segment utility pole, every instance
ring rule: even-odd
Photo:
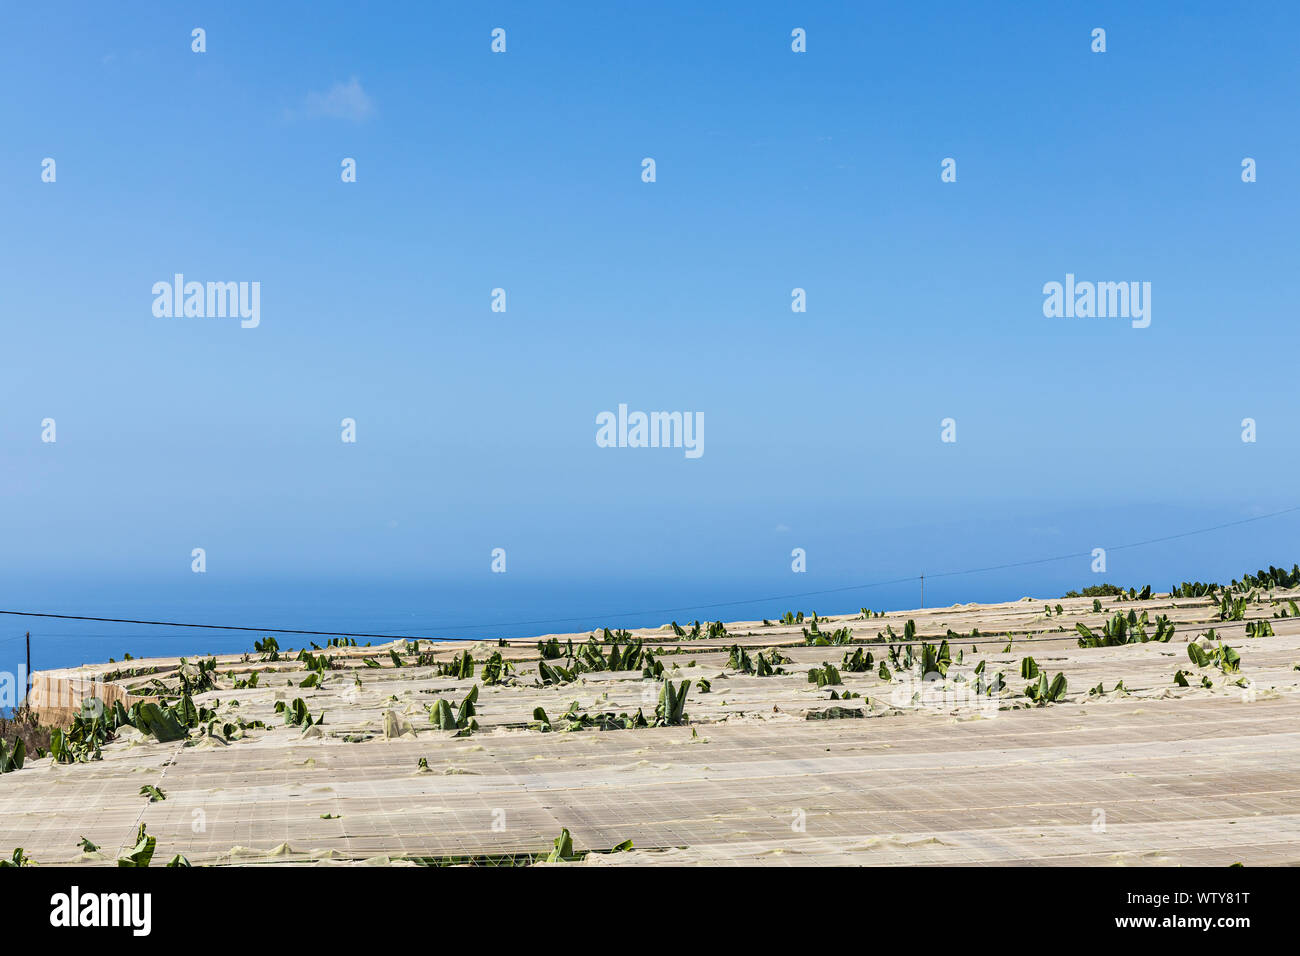
[[[32,685],[31,659],[30,640],[30,630],[26,634],[26,689],[24,697],[24,704],[29,703],[30,692]]]
[[[920,576],[921,602],[921,607],[923,610],[925,606],[924,589],[924,576],[923,572]]]

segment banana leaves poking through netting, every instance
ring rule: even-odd
[[[439,699],[429,707],[430,720],[438,730],[457,730],[457,736],[466,736],[480,727],[475,719],[476,711],[475,707],[479,692],[479,687],[476,683],[458,707],[453,711],[451,704],[444,699]]]
[[[1036,704],[1041,706],[1046,704],[1063,700],[1067,690],[1067,681],[1063,673],[1059,672],[1049,683],[1045,672],[1039,671],[1037,682],[1026,687],[1025,695]]]
[[[551,863],[576,860],[571,835],[567,828],[564,828],[554,842],[554,847],[546,858],[546,862]]]
[[[497,651],[490,655],[483,664],[482,671],[483,684],[490,686],[517,682],[513,675],[513,666],[502,658],[501,652]]]
[[[542,707],[535,708],[533,714],[534,728],[546,732],[560,731],[571,732],[587,729],[612,730],[645,728],[652,726],[639,708],[635,714],[604,712],[590,713],[582,710],[577,701],[573,701],[565,712],[553,722]]]
[[[1212,597],[1214,593],[1220,586],[1212,583],[1198,582],[1184,582],[1180,585],[1171,587],[1169,595],[1173,598],[1191,598],[1208,596]]]
[[[1231,598],[1225,595],[1221,601],[1219,611],[1219,621],[1239,621],[1244,619],[1247,611],[1247,599],[1243,597]]]
[[[674,621],[670,625],[677,637],[689,639],[700,639],[703,635],[701,622],[697,620],[692,625],[690,630],[686,631]],[[727,635],[724,626],[719,622],[715,622],[708,625],[709,629],[708,636],[725,638]]]
[[[874,659],[871,652],[865,652],[859,646],[851,656],[846,650],[840,667],[843,672],[858,673],[868,672],[873,669]]]
[[[178,675],[180,694],[187,695],[198,694],[215,689],[215,677],[216,661],[215,657],[191,662],[182,656],[179,660]]]
[[[567,645],[561,645],[557,638],[552,638],[548,641],[539,642],[537,646],[541,657],[547,660],[552,660],[563,656],[572,659],[575,655],[574,647],[571,639],[568,640]]]
[[[148,867],[155,851],[156,843],[156,838],[147,834],[145,824],[140,823],[136,836],[136,843],[130,849],[117,859],[117,866],[122,867]]]
[[[1261,619],[1253,621],[1247,622],[1245,629],[1245,635],[1248,637],[1255,637],[1274,636],[1274,631],[1271,624],[1268,620]]]
[[[315,725],[322,725],[324,721],[324,710],[318,718],[312,717],[305,702],[302,698],[295,698],[292,703],[287,705],[284,701],[277,701],[275,705],[275,712],[284,714],[286,725],[299,726],[305,729]]]
[[[586,671],[616,671],[640,669],[646,657],[642,650],[643,642],[639,640],[629,643],[621,649],[619,642],[612,642],[608,656],[603,653],[600,645],[592,638],[579,651],[577,663]]]
[[[304,663],[309,673],[298,685],[302,688],[318,688],[323,685],[327,670],[331,669],[333,663],[324,655],[315,655],[303,648],[298,655],[298,660]]]
[[[11,751],[7,746],[4,741],[0,738],[0,773],[7,773],[22,769],[26,755],[26,744],[21,738],[17,738]]]
[[[754,672],[754,667],[753,662],[748,653],[745,649],[733,644],[730,649],[730,654],[727,667],[744,673],[751,674]]]
[[[558,664],[552,664],[544,660],[538,662],[539,679],[542,686],[569,683],[577,679],[578,674],[575,669],[564,667]]]
[[[214,709],[196,705],[189,694],[183,694],[169,706],[152,701],[137,701],[127,708],[118,700],[107,710],[98,698],[84,700],[80,714],[74,715],[70,728],[54,730],[51,734],[50,756],[58,763],[76,763],[100,759],[102,746],[113,738],[121,727],[130,726],[161,743],[187,739],[190,729],[206,725],[209,735],[216,732],[217,713]],[[226,723],[223,728],[225,736],[229,737],[247,728],[265,726],[259,721]]]
[[[847,627],[842,627],[830,632],[820,631],[815,620],[810,628],[801,628],[805,644],[811,646],[834,646],[852,643],[852,630]]]
[[[823,720],[853,718],[865,718],[866,714],[863,709],[839,706],[833,706],[820,710],[809,710],[805,716],[805,720]]]
[[[1287,599],[1287,606],[1282,609],[1280,613],[1273,613],[1274,618],[1300,617],[1300,608],[1294,599]]]
[[[690,681],[684,680],[676,687],[671,680],[665,680],[662,685],[653,720],[648,720],[640,708],[635,714],[604,712],[591,713],[581,709],[578,701],[573,701],[565,713],[553,721],[542,707],[535,708],[533,714],[533,727],[544,732],[561,731],[577,731],[586,729],[613,730],[685,725],[689,720],[685,707]]]
[[[437,665],[437,676],[458,679],[468,679],[474,676],[474,662],[468,650],[454,656],[451,662]]]
[[[841,685],[842,681],[839,671],[834,665],[824,662],[821,667],[810,669],[807,676],[808,683],[816,683],[818,688],[834,685]]]
[[[688,679],[681,681],[678,687],[674,688],[672,679],[663,682],[656,710],[656,716],[655,725],[660,726],[676,726],[686,724],[689,718],[684,710],[690,683]]]
[[[1100,635],[1080,622],[1075,625],[1079,634],[1078,647],[1091,648],[1115,646],[1153,641],[1167,643],[1175,633],[1175,627],[1164,614],[1155,620],[1156,630],[1154,636],[1148,634],[1146,628],[1150,622],[1146,610],[1140,616],[1131,609],[1127,615],[1118,612],[1104,624]]]
[[[744,673],[762,677],[781,675],[788,673],[777,665],[791,661],[788,657],[783,657],[777,649],[773,648],[765,652],[759,651],[752,659],[746,649],[732,644],[727,667]]]
[[[1226,674],[1240,672],[1240,655],[1236,650],[1224,644],[1212,628],[1203,636],[1205,641],[1214,643],[1205,645],[1195,642],[1188,643],[1188,657],[1197,668],[1216,666]]]
[[[1258,570],[1255,574],[1245,573],[1240,586],[1246,588],[1261,588],[1265,589],[1280,588],[1291,588],[1300,586],[1300,564],[1293,564],[1293,568],[1289,572],[1277,567],[1270,566],[1268,570]],[[1234,587],[1239,582],[1233,581]]]
[[[922,643],[920,660],[922,675],[938,674],[945,677],[952,662],[950,646],[946,638],[937,647],[927,643]]]

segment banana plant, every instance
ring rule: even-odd
[[[1219,621],[1238,621],[1244,619],[1247,608],[1247,599],[1243,597],[1231,598],[1225,595],[1220,603],[1219,616]]]
[[[478,698],[479,687],[476,683],[454,712],[449,702],[441,698],[428,707],[431,721],[437,729],[460,731],[459,737],[478,729],[478,723],[474,718],[476,713],[475,704]]]
[[[648,649],[644,655],[643,660],[642,675],[644,678],[657,679],[662,677],[664,673],[664,667],[661,661],[658,661]]]
[[[923,675],[936,674],[946,676],[952,662],[951,653],[948,641],[945,639],[936,647],[923,642],[921,646],[921,669]]]
[[[143,702],[138,704],[138,716],[134,722],[136,727],[143,732],[151,735],[161,742],[167,742],[181,739],[187,736],[185,727],[171,710],[166,710],[153,702]]]
[[[686,680],[681,681],[679,686],[674,689],[672,680],[665,680],[662,685],[659,700],[656,709],[656,726],[678,726],[687,722],[688,717],[684,709],[690,682]]]
[[[300,726],[305,729],[315,725],[322,725],[324,721],[324,710],[318,718],[312,717],[306,704],[302,698],[295,698],[292,703],[287,705],[284,701],[277,701],[274,708],[275,712],[284,714],[285,725]]]
[[[156,845],[156,837],[147,835],[145,823],[141,823],[136,834],[136,842],[132,848],[117,859],[117,866],[122,867],[148,867],[152,858]]]
[[[1236,650],[1223,643],[1214,630],[1210,629],[1204,636],[1204,640],[1218,642],[1208,646],[1194,642],[1188,643],[1188,657],[1198,667],[1216,666],[1226,674],[1240,672],[1240,655]]]
[[[858,647],[851,657],[846,650],[843,657],[841,670],[852,673],[862,673],[872,670],[874,662],[873,655],[869,652],[864,653],[862,647]]]
[[[511,676],[513,669],[512,665],[503,659],[500,651],[496,651],[487,658],[483,665],[482,674],[484,684],[490,686],[497,685],[514,680]]]
[[[1025,694],[1031,701],[1040,706],[1053,702],[1058,702],[1064,698],[1067,688],[1067,681],[1063,673],[1058,673],[1049,683],[1045,672],[1039,672],[1037,683],[1026,687]]]
[[[852,633],[850,628],[844,627],[828,633],[820,630],[816,621],[814,620],[810,629],[806,628],[801,629],[803,634],[805,644],[812,646],[832,646],[852,643]]]
[[[730,655],[728,661],[727,667],[734,670],[749,674],[754,672],[754,666],[752,660],[746,650],[738,645],[733,644],[730,649]]]
[[[841,685],[842,681],[839,671],[834,665],[824,662],[821,667],[809,670],[807,677],[808,683],[815,683],[818,688],[834,685]]]
[[[991,679],[986,681],[983,672],[977,672],[973,688],[974,693],[991,697],[999,694],[1006,686],[1005,676],[1000,670]]]
[[[577,679],[578,674],[575,669],[569,669],[557,664],[551,664],[544,660],[538,662],[539,679],[542,686],[569,683]]]
[[[556,638],[551,638],[546,641],[539,641],[537,645],[540,656],[545,660],[553,660],[565,656],[563,647]],[[569,643],[571,657],[572,645],[571,640]]]
[[[578,859],[574,852],[571,835],[567,828],[563,828],[560,836],[555,839],[553,848],[546,858],[546,862],[551,863],[569,861]]]
[[[0,738],[0,773],[7,773],[22,769],[26,754],[26,747],[24,741],[20,738],[16,738],[12,750],[8,750],[4,741]]]
[[[618,645],[611,647],[608,662],[608,666],[611,671],[636,670],[640,668],[643,655],[643,641],[639,640],[633,641],[629,640],[623,648],[621,652]],[[621,635],[628,632],[620,632]]]
[[[467,679],[473,677],[474,671],[474,662],[468,650],[457,655],[447,664],[438,665],[437,676],[458,679]]]
[[[191,663],[184,657],[180,657],[177,672],[180,690],[184,694],[198,694],[214,689],[216,662],[215,657]]]
[[[640,709],[634,714],[605,712],[589,713],[582,710],[575,699],[563,714],[553,722],[542,707],[535,708],[533,714],[534,728],[546,732],[552,732],[558,728],[568,732],[592,728],[604,731],[613,730],[646,728],[651,726]]]

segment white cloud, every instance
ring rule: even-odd
[[[364,90],[356,77],[352,77],[349,81],[336,83],[326,92],[311,92],[305,98],[302,112],[305,116],[344,119],[359,122],[369,117],[374,112],[374,106],[371,98]]]

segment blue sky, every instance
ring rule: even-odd
[[[1288,4],[964,4],[938,9],[849,4],[460,5],[228,4],[5,7],[0,75],[8,90],[0,171],[7,242],[0,275],[0,593],[4,606],[149,615],[154,608],[251,623],[364,624],[413,606],[421,623],[519,620],[776,595],[1080,551],[1230,521],[1295,505],[1294,296],[1300,12]],[[1298,559],[1293,516],[1114,556],[1108,578],[1127,584],[1216,577]],[[261,282],[262,323],[154,317],[150,287],[179,271],[191,279]],[[597,448],[594,416],[618,406],[703,412],[707,451]],[[1065,277],[1152,283],[1152,323],[1043,317],[1041,286]],[[930,603],[1056,593],[1096,581],[1085,560],[935,583]],[[908,589],[830,597],[828,610],[915,603]],[[508,574],[489,574],[491,548],[507,548]],[[190,573],[192,547],[207,549],[208,574]],[[357,159],[358,182],[340,183],[341,158]],[[357,444],[339,441],[342,417],[357,419]],[[808,573],[791,573],[791,548],[807,549]],[[492,28],[507,29],[507,53],[489,52]],[[792,28],[807,29],[808,53],[790,52]],[[942,158],[957,159],[958,182],[940,183]],[[791,313],[791,288],[807,289],[808,312]],[[207,29],[207,53],[191,53],[191,28]],[[957,420],[958,442],[939,442],[942,418]],[[1092,28],[1107,29],[1107,53],[1090,52]],[[494,287],[507,289],[508,312],[489,311]],[[1257,419],[1258,442],[1241,442],[1242,418]],[[1245,156],[1258,161],[1258,182],[1240,181]],[[57,420],[57,443],[39,441],[45,417]],[[57,182],[41,182],[42,158],[57,160]],[[640,181],[645,156],[657,160],[657,182]]]

